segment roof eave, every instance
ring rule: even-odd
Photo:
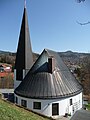
[[[68,94],[64,95],[50,96],[37,96],[39,97],[35,96],[37,97],[33,96],[29,96],[20,94],[16,92],[16,89],[14,92],[15,94],[21,97],[23,97],[31,99],[44,99],[42,100],[51,99],[60,99],[72,97],[81,93],[82,91],[83,93],[83,91],[82,87],[81,89],[73,93]]]

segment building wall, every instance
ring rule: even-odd
[[[16,104],[21,105],[21,100],[26,100],[27,102],[27,108],[34,111],[45,115],[50,117],[51,115],[52,117],[52,104],[55,103],[59,103],[59,116],[64,115],[66,114],[64,113],[67,113],[73,115],[73,113],[76,113],[74,112],[82,108],[82,91],[81,93],[72,97],[70,97],[62,99],[50,99],[48,100],[44,99],[46,100],[36,99],[32,99],[21,97],[16,95],[14,96],[18,98],[18,103]],[[33,102],[41,102],[41,110],[33,109]],[[72,99],[72,105],[70,105],[70,99]]]
[[[22,81],[16,80],[16,70],[14,70],[14,90],[18,87],[21,82]]]
[[[19,81],[21,80],[16,80],[16,69],[14,69],[14,89],[15,89],[19,86],[22,81],[23,80]],[[29,70],[23,70],[23,78],[24,78],[26,74],[27,74]]]
[[[60,105],[61,112],[60,110],[60,115],[63,115],[64,113],[68,113],[72,115],[74,115],[72,114],[76,112],[74,111],[80,110],[78,109],[82,108],[82,93],[79,94],[72,97],[70,97],[66,99],[61,100],[59,105]],[[70,105],[70,99],[72,99],[72,105]],[[61,109],[61,108],[63,108],[64,106],[64,109]]]

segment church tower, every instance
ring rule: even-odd
[[[26,8],[26,4],[25,2],[23,16],[22,21],[20,33],[19,38],[18,46],[17,51],[15,64],[14,75],[14,89],[17,88],[27,73],[30,69],[33,63],[32,49],[31,46],[29,31],[28,21]]]

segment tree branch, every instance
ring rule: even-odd
[[[77,0],[78,3],[86,1],[84,0]]]
[[[81,22],[75,21],[80,25],[85,25],[90,24],[90,21],[83,23],[79,23]]]

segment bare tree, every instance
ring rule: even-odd
[[[84,0],[77,0],[78,3],[86,1]]]
[[[90,21],[83,23],[79,23],[81,22],[75,21],[80,25],[85,25],[90,24]]]
[[[90,24],[90,21],[82,23],[77,21],[76,22],[80,25],[85,25]],[[85,2],[85,0],[76,0],[77,2],[78,3]]]

